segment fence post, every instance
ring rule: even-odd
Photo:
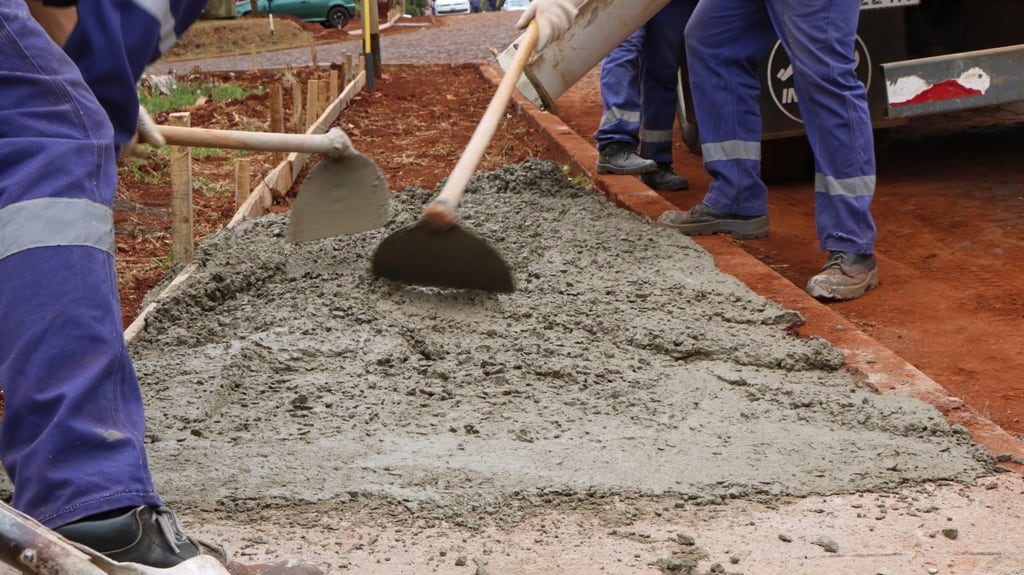
[[[270,130],[273,132],[284,132],[283,105],[282,87],[279,82],[270,85]],[[281,162],[285,158],[283,153],[278,152],[273,155],[275,165]]]
[[[319,105],[318,101],[319,89],[319,81],[315,79],[308,80],[306,112],[306,122],[305,127],[302,131],[304,132],[314,125],[319,115]]]
[[[170,175],[172,194],[172,256],[174,262],[186,264],[192,261],[194,254],[193,210],[192,194],[191,147],[171,145],[170,150]],[[190,114],[186,112],[176,112],[169,115],[170,126],[190,127]]]
[[[235,158],[235,209],[238,211],[249,195],[251,190],[250,176],[251,170],[251,163],[249,158]]]
[[[293,93],[292,101],[293,107],[292,119],[293,131],[296,133],[302,133],[305,131],[302,125],[303,109],[303,101],[302,88],[301,84],[298,80],[294,80],[292,85]]]

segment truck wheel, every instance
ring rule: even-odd
[[[328,12],[327,17],[327,21],[323,23],[324,27],[344,28],[349,22],[350,16],[348,12],[345,8],[338,6],[334,6]]]

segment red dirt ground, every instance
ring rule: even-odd
[[[1024,271],[1015,264],[1024,258],[1024,166],[1021,162],[1021,128],[980,131],[948,129],[937,135],[909,127],[896,134],[879,153],[879,187],[873,209],[879,228],[880,287],[856,301],[832,304],[832,309],[924,372],[944,388],[1018,437],[1024,437],[1024,358],[1024,297],[1020,292]],[[374,91],[360,94],[338,120],[359,149],[377,161],[395,193],[410,185],[431,189],[451,171],[495,90],[474,65],[460,66],[387,66]],[[770,186],[771,238],[741,242],[742,247],[800,287],[824,260],[816,245],[810,182]],[[119,261],[128,264],[162,259],[167,253],[169,222],[148,216],[165,216],[170,196],[165,186],[121,188],[118,211]],[[511,109],[506,122],[499,128],[480,169],[490,169],[530,157],[553,157],[544,140]],[[599,120],[600,105],[595,78],[588,77],[558,101],[558,116],[588,140]],[[165,268],[150,265],[149,270],[121,269],[125,326],[135,317],[142,295],[157,283]],[[686,209],[699,200],[709,181],[697,157],[676,143],[676,169],[691,179],[691,191],[663,194],[671,202]],[[269,117],[262,97],[252,97],[225,112],[211,107],[194,111],[192,126],[216,127],[234,117]],[[210,231],[229,219],[234,207],[230,198],[221,198],[207,206],[197,205],[197,219]],[[238,75],[236,82],[270,82],[264,72],[260,76]],[[424,106],[424,93],[444,106]],[[286,209],[289,199],[280,197],[278,209]]]

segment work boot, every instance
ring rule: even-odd
[[[612,142],[600,151],[597,166],[597,174],[641,174],[657,170],[657,163],[653,160],[643,158],[637,153],[635,145],[625,142]]]
[[[850,252],[830,251],[829,259],[820,272],[808,280],[806,291],[815,298],[830,300],[845,300],[854,299],[863,295],[867,290],[878,286],[877,263],[873,254],[858,254]]]
[[[670,164],[664,164],[658,163],[656,171],[647,173],[641,175],[642,182],[654,190],[667,192],[684,190],[689,187],[689,183],[687,179],[674,173]]]
[[[735,239],[750,239],[766,237],[769,233],[769,219],[767,214],[759,216],[746,216],[721,212],[713,209],[702,202],[687,211],[672,210],[662,213],[658,221],[659,225],[676,229],[687,235],[706,235],[720,233],[730,233]]]
[[[162,507],[141,506],[110,517],[88,518],[58,528],[54,531],[73,542],[88,547],[115,561],[135,563],[162,569],[173,567],[200,554],[212,555],[233,575],[321,575],[322,571],[313,565],[289,561],[280,561],[275,563],[246,565],[227,560],[226,554],[221,548],[187,537],[172,510]]]

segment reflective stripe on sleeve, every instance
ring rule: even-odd
[[[833,196],[861,197],[874,195],[876,183],[876,177],[874,175],[840,179],[824,175],[820,173],[815,173],[815,191]]]
[[[761,143],[737,140],[729,141],[703,144],[701,147],[704,162],[722,161],[731,160],[750,160],[761,161]]]
[[[115,251],[113,212],[105,206],[88,200],[59,198],[44,198],[15,203],[0,209],[0,260],[20,251],[41,247],[70,246],[74,245],[94,247],[114,255]]]

